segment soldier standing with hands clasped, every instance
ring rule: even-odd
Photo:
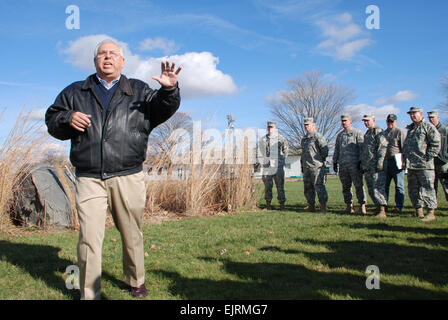
[[[407,127],[408,131],[404,146],[404,157],[408,171],[408,190],[410,199],[418,217],[425,221],[430,221],[435,219],[435,210],[437,207],[437,200],[434,185],[435,172],[434,171],[434,159],[439,154],[440,148],[440,134],[432,124],[424,120],[423,115],[423,109],[419,107],[411,107],[408,113],[413,123]],[[423,206],[427,206],[428,214],[424,217]]]
[[[445,176],[448,170],[448,155],[447,144],[448,128],[439,121],[438,111],[434,110],[429,112],[428,113],[428,118],[431,123],[436,127],[441,136],[441,147],[440,151],[438,155],[434,160],[435,170],[435,176],[434,187],[437,196],[438,190],[438,181],[440,180],[445,197],[446,200],[448,200],[448,182]]]
[[[339,177],[342,185],[344,201],[347,205],[346,210],[347,213],[355,213],[353,206],[353,198],[351,190],[352,182],[355,186],[357,199],[360,205],[358,213],[366,214],[366,195],[363,186],[363,177],[361,169],[361,152],[364,139],[361,130],[352,127],[352,121],[349,114],[343,114],[341,117],[341,123],[343,130],[338,135],[336,139],[335,149],[333,157],[333,167],[335,172],[339,172]]]
[[[275,121],[268,121],[267,128],[268,133],[259,141],[258,148],[258,153],[260,161],[262,165],[262,177],[265,187],[265,197],[267,210],[271,210],[271,206],[273,183],[274,180],[277,188],[278,197],[277,198],[280,204],[280,210],[284,210],[284,204],[286,200],[284,189],[284,180],[285,174],[284,170],[285,160],[288,154],[289,147],[285,138],[281,135],[278,132]]]
[[[386,150],[385,148],[380,148],[380,146],[387,146],[387,141],[382,129],[375,125],[375,118],[373,114],[363,115],[363,119],[364,124],[368,129],[364,136],[364,141],[362,153],[362,168],[364,172],[364,175],[369,194],[374,203],[378,206],[378,217],[386,217],[386,213],[385,210],[387,203],[385,192],[385,182],[386,178],[384,168],[384,162]]]
[[[304,187],[304,192],[308,205],[304,210],[311,212],[315,212],[315,195],[317,193],[320,204],[320,210],[322,213],[326,213],[327,207],[328,195],[325,186],[325,163],[329,150],[325,138],[317,130],[313,118],[304,118],[304,126],[307,133],[301,140],[301,163],[303,175]]]

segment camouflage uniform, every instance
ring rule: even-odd
[[[364,140],[361,130],[352,127],[349,131],[344,130],[337,135],[333,158],[333,164],[337,164],[339,167],[339,177],[342,185],[344,201],[347,205],[352,204],[353,198],[351,188],[352,182],[355,186],[357,199],[360,204],[364,204],[366,201],[366,196],[363,185],[363,178],[360,166],[362,145]]]
[[[430,123],[424,120],[416,124],[412,123],[407,127],[408,131],[404,146],[403,155],[408,171],[408,193],[413,206],[416,210],[425,206],[429,209],[437,209],[437,201],[434,186],[434,180],[435,176],[434,167],[434,158],[439,154],[441,142],[440,135],[436,128]]]
[[[382,129],[376,126],[375,128],[367,130],[364,136],[364,140],[361,159],[365,179],[369,194],[374,203],[379,206],[386,206],[387,204],[385,186],[386,178],[386,174],[384,170],[384,161],[386,153],[387,139]]]
[[[328,200],[328,195],[325,186],[325,161],[328,155],[329,150],[325,139],[321,134],[315,131],[304,136],[301,141],[301,163],[303,175],[304,187],[304,193],[308,204],[314,207],[316,193],[317,193],[320,204],[326,204]]]
[[[283,136],[278,133],[270,137],[267,133],[259,142],[258,149],[259,158],[262,165],[262,177],[265,187],[265,200],[269,202],[272,200],[272,196],[273,180],[277,188],[277,198],[280,203],[284,203],[286,200],[284,189],[284,180],[285,174],[284,170],[285,160],[287,156],[289,148],[287,141]]]
[[[448,128],[444,125],[439,122],[436,128],[440,134],[441,138],[441,149],[438,155],[434,160],[435,170],[435,176],[434,187],[437,196],[438,190],[438,181],[440,180],[445,197],[446,200],[448,200],[448,179],[444,177],[448,171],[448,153],[447,146]]]

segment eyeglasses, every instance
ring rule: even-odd
[[[112,51],[102,50],[97,52],[97,57],[103,57],[107,55],[108,53],[114,58],[118,58],[116,57],[120,56],[120,53],[116,51]]]

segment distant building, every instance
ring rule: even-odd
[[[302,177],[301,164],[300,159],[300,155],[296,153],[289,153],[287,158],[285,160],[285,167],[284,165],[285,177],[287,178]],[[254,172],[254,177],[258,179],[261,179],[262,175],[261,171],[259,170]]]
[[[285,177],[290,177],[288,178],[297,177],[302,177],[303,174],[301,170],[301,163],[300,159],[301,157],[297,154],[289,154],[287,158],[286,158],[284,170],[285,170]]]

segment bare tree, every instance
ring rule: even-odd
[[[442,104],[442,106],[445,110],[446,113],[448,113],[448,75],[447,75],[443,77],[441,83],[442,81],[442,89],[445,95],[445,100]]]
[[[157,154],[169,152],[172,150],[174,142],[170,137],[173,132],[178,129],[183,129],[189,132],[193,131],[192,130],[192,119],[188,114],[180,112],[176,112],[173,116],[153,130],[149,138],[149,144],[150,154]]]
[[[302,138],[306,133],[304,129],[303,120],[307,117],[312,117],[316,124],[317,129],[327,140],[331,147],[337,134],[341,130],[340,123],[340,116],[345,106],[353,100],[353,90],[336,85],[332,83],[324,83],[321,71],[312,71],[304,73],[302,77],[298,77],[292,80],[288,81],[288,90],[279,92],[278,96],[273,98],[268,102],[270,111],[276,120],[280,132],[289,142],[291,149],[298,152],[300,148],[300,142]]]
[[[45,152],[41,160],[41,163],[52,167],[58,165],[62,166],[67,165],[70,163],[68,158],[66,154],[63,153],[59,150],[53,149],[49,149],[49,150]]]
[[[165,168],[171,174],[173,164],[172,161],[173,152],[176,152],[175,149],[177,142],[172,135],[176,130],[181,129],[185,130],[191,134],[192,130],[192,119],[188,114],[180,112],[176,112],[173,116],[152,131],[148,141],[148,156],[146,161],[151,167],[155,166],[156,171]]]

